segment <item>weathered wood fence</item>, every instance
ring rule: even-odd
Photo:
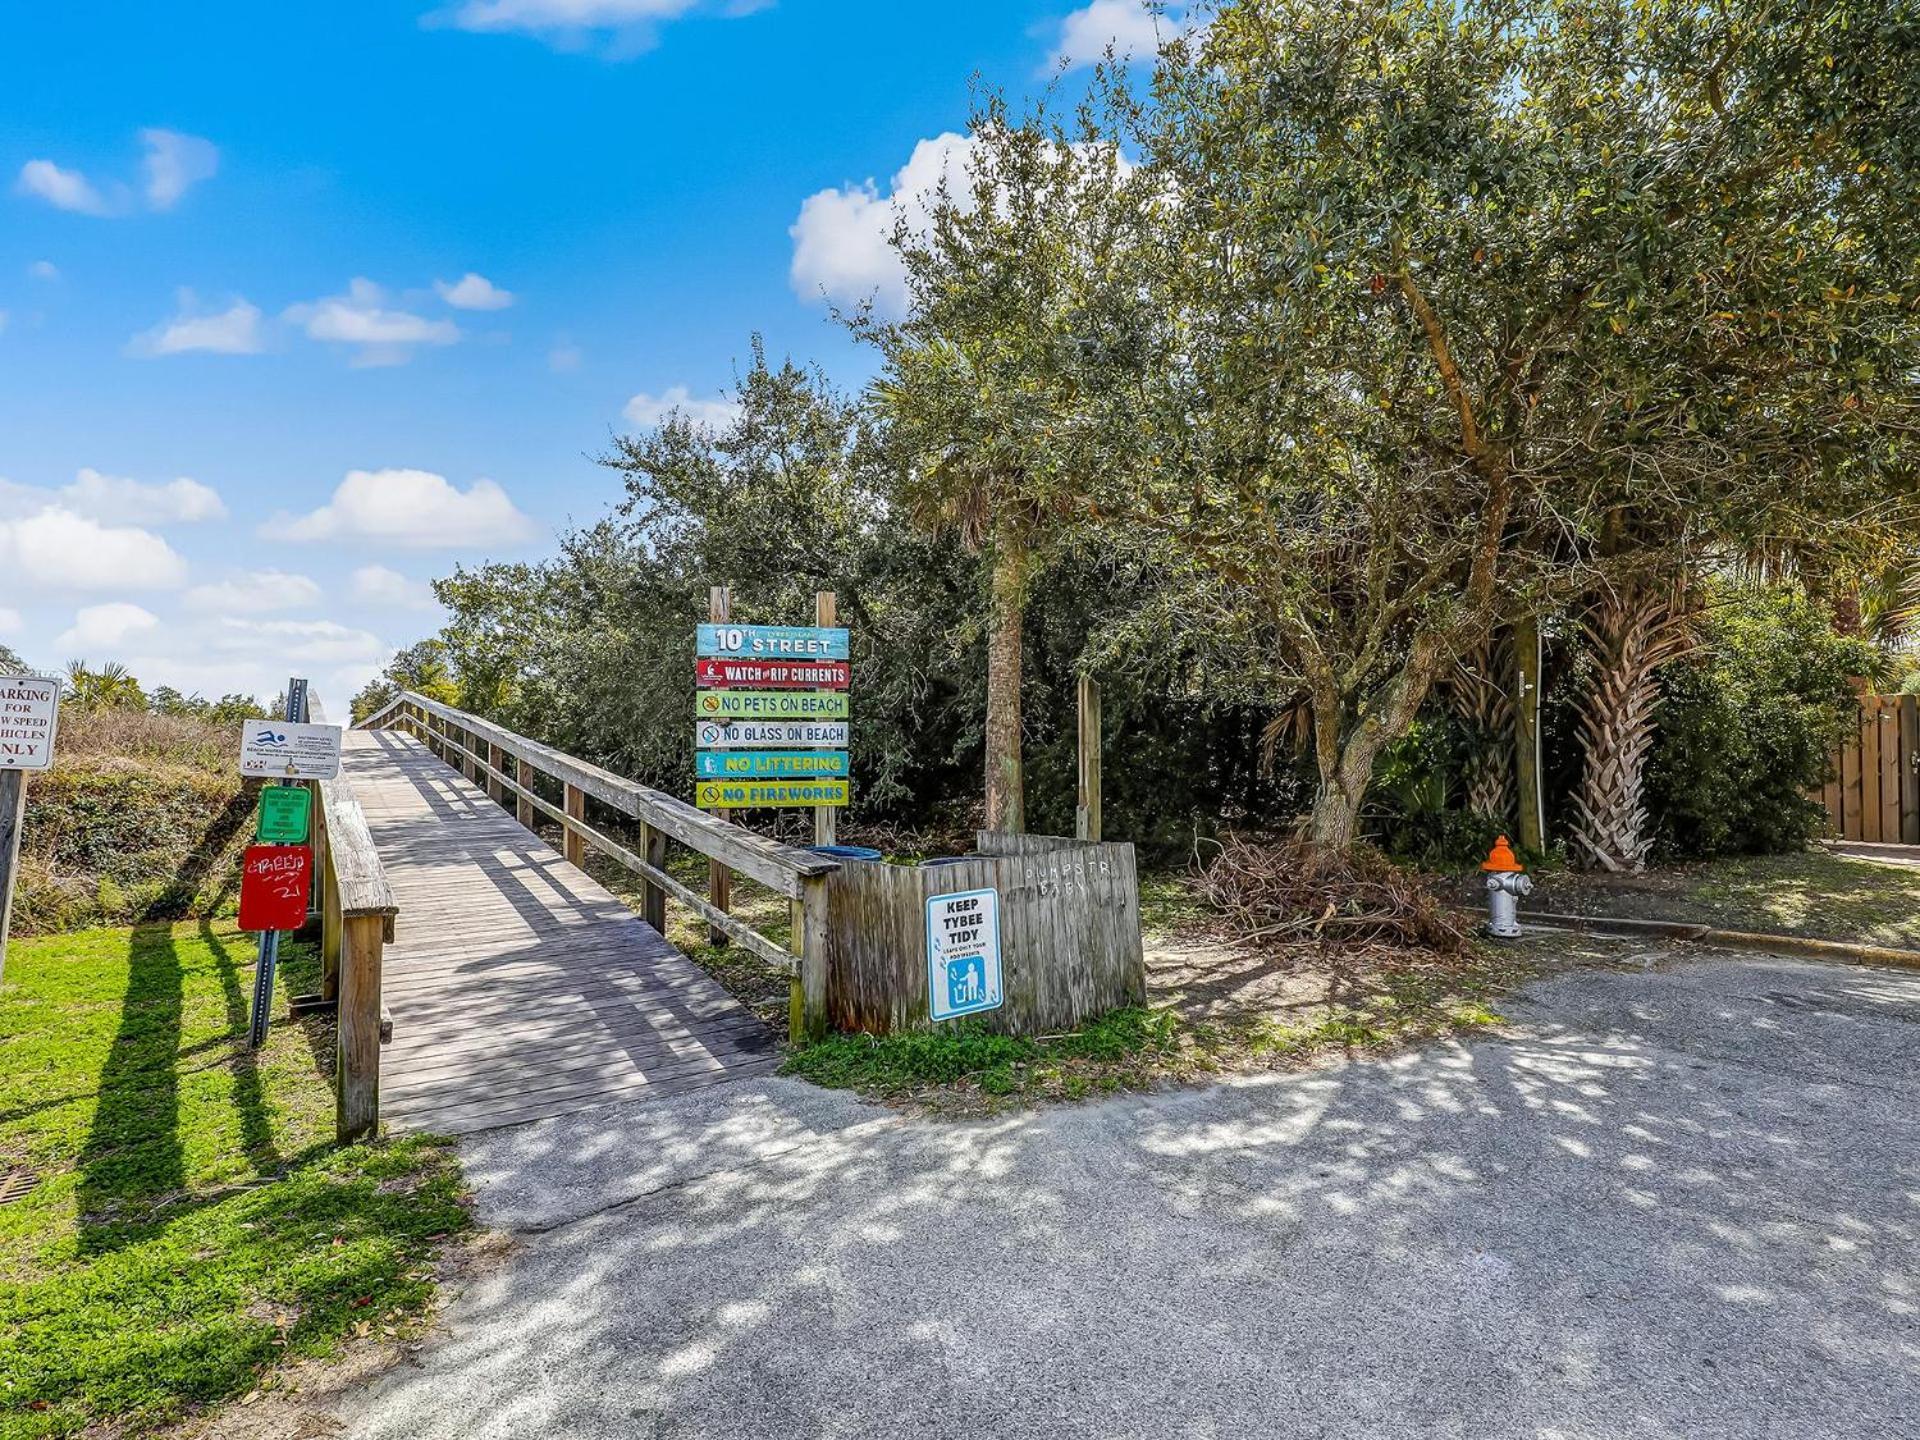
[[[976,837],[980,855],[949,864],[920,868],[856,862],[847,864],[828,887],[826,1004],[835,1028],[883,1033],[929,1027],[927,901],[936,896],[980,889],[997,890],[1005,1005],[976,1017],[997,1030],[1030,1035],[1069,1029],[1118,1006],[1146,1003],[1135,850],[1127,843],[1092,843],[1053,837],[982,832]]]
[[[1920,696],[1862,696],[1857,731],[1845,740],[1835,760],[1835,777],[1820,794],[1836,834],[1841,839],[1875,843],[1920,844]]]
[[[321,940],[321,998],[336,1005],[336,1137],[344,1143],[374,1135],[379,1123],[380,1044],[392,1034],[382,1000],[383,947],[394,939],[397,908],[364,814],[346,775],[312,784],[315,795],[312,832],[315,880],[320,888]],[[309,698],[309,719],[324,724],[318,701]]]
[[[669,896],[692,909],[713,928],[790,979],[790,1031],[796,1040],[820,1037],[828,1027],[826,968],[829,880],[840,867],[836,860],[762,837],[665,794],[414,692],[406,692],[361,723],[362,728],[391,728],[408,732],[503,804],[511,793],[518,820],[531,830],[541,815],[561,826],[565,859],[580,866],[590,846],[641,876],[641,917],[664,934]],[[792,951],[779,946],[668,873],[669,847],[675,842],[788,898],[792,912]],[[638,841],[630,847],[589,822],[588,800],[638,823]],[[536,777],[544,777],[561,787],[558,805],[536,791]]]

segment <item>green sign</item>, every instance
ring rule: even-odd
[[[304,844],[308,841],[311,816],[311,792],[304,786],[275,786],[265,787],[260,793],[257,820],[257,839],[262,844]]]

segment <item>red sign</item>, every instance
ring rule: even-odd
[[[312,851],[308,845],[254,845],[245,849],[239,912],[239,928],[248,931],[292,931],[305,924],[311,887]]]
[[[703,688],[742,688],[843,691],[850,688],[850,665],[845,661],[777,662],[715,658],[704,658],[697,661],[697,684]]]

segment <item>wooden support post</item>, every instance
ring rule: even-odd
[[[337,1017],[338,1045],[336,1073],[336,1139],[343,1144],[374,1137],[379,1125],[379,1094],[382,962],[384,918],[378,915],[354,915],[344,921]]]
[[[344,937],[344,926],[337,883],[327,883],[324,888],[322,915],[320,994],[325,1001],[333,1002],[339,999],[339,976]]]
[[[1076,816],[1076,836],[1080,841],[1101,841],[1101,768],[1102,746],[1101,692],[1098,682],[1084,673],[1078,679],[1078,786]]]
[[[730,913],[732,871],[719,861],[710,858],[708,882],[709,904],[723,912]],[[730,585],[710,586],[709,620],[714,623],[724,623],[730,620]],[[722,929],[708,925],[708,944],[717,947],[725,947],[730,939]]]
[[[584,868],[586,859],[586,838],[570,827],[564,827],[563,854],[566,861],[577,867]],[[571,819],[584,821],[586,817],[585,805],[586,793],[569,783],[565,786],[564,803],[565,814]]]
[[[487,749],[488,762],[493,771],[505,773],[508,758],[506,752],[497,745],[489,743]],[[497,803],[504,803],[507,793],[502,782],[490,775],[487,778],[487,789],[490,797]]]
[[[828,875],[805,877],[801,896],[791,902],[792,934],[788,948],[801,959],[800,973],[791,980],[789,1012],[790,1041],[797,1046],[822,1040],[828,1029]]]
[[[466,777],[470,783],[478,784],[482,778],[479,763],[471,757],[481,752],[479,737],[471,730],[461,729],[461,742],[466,753],[461,756],[461,764]]]
[[[536,829],[536,812],[531,801],[524,796],[517,796],[516,815],[519,823],[525,828],[531,831]],[[525,789],[530,790],[534,788],[534,769],[528,761],[522,758],[516,760],[516,781]]]
[[[814,810],[814,844],[823,846],[836,844],[838,808],[831,806],[817,806]],[[828,628],[837,626],[837,593],[832,591],[816,592],[816,612],[815,623],[817,627]]]
[[[669,838],[666,832],[643,822],[640,827],[639,840],[639,857],[656,869],[664,871],[667,867]],[[641,919],[663,935],[666,927],[666,892],[662,887],[642,878]]]
[[[1530,614],[1515,621],[1510,632],[1515,651],[1516,692],[1514,701],[1517,792],[1517,836],[1524,851],[1537,858],[1545,852],[1544,819],[1539,721],[1541,689],[1542,648],[1538,617]]]
[[[16,769],[0,770],[0,979],[4,978],[5,962],[12,901],[24,822],[25,773]]]

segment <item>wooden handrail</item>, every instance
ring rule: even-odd
[[[352,782],[344,775],[314,783],[313,832],[316,877],[321,887],[322,998],[335,1002],[337,1020],[336,1135],[343,1144],[378,1132],[380,1044],[392,1035],[382,1002],[384,946],[394,940],[398,908]],[[309,696],[308,717],[314,723],[326,723],[318,700]]]
[[[825,1031],[825,943],[826,881],[840,866],[830,857],[776,842],[716,818],[676,798],[534,741],[474,715],[408,690],[358,724],[360,729],[403,725],[445,761],[460,756],[468,777],[501,802],[511,793],[515,812],[528,827],[535,811],[561,826],[566,859],[581,865],[588,845],[610,856],[642,879],[642,917],[658,931],[665,930],[665,900],[669,895],[791,980],[790,1024],[795,1038],[816,1038]],[[790,899],[794,952],[782,949],[666,871],[667,842],[676,841]],[[640,823],[637,852],[587,822],[584,801],[589,797]],[[563,804],[556,806],[531,788],[535,772],[561,783]],[[458,730],[470,744],[452,738]]]

